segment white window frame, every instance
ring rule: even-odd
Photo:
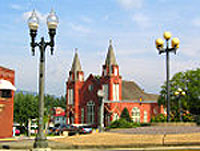
[[[73,101],[74,99],[73,89],[68,89],[68,104],[71,105],[75,102]]]
[[[117,76],[118,75],[118,71],[117,68],[114,68],[114,75]]]
[[[113,100],[119,100],[119,84],[113,84]]]
[[[148,113],[145,109],[144,112],[144,117],[143,122],[145,123],[149,122],[147,121],[148,119]]]
[[[114,112],[112,121],[119,120],[120,117],[119,116],[116,112],[115,114]]]
[[[95,119],[94,121],[95,117],[95,103],[93,101],[89,101],[87,104],[87,123],[90,124],[94,124],[94,123]]]
[[[132,118],[133,122],[140,122],[140,109],[138,107],[134,107],[132,110]]]
[[[109,90],[107,89],[109,89],[108,84],[103,84],[102,88],[103,86],[104,98],[106,100],[108,100],[108,97],[109,93],[108,95]]]
[[[82,76],[83,75],[79,74],[79,81],[82,81]]]

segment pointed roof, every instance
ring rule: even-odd
[[[76,50],[75,55],[73,61],[71,71],[73,72],[82,71],[80,61],[78,56],[77,49]]]
[[[106,66],[114,65],[118,65],[117,64],[115,56],[112,45],[112,39],[111,41],[110,39],[109,44],[110,42],[107,55],[105,63]]]

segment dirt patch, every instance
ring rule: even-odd
[[[113,133],[93,133],[95,134],[85,135],[80,135],[69,137],[57,139],[54,139],[54,141],[59,142],[65,143],[65,142],[70,144],[74,146],[118,146],[143,145],[147,144],[162,145],[162,135],[132,135]]]

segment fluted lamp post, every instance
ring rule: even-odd
[[[99,131],[102,132],[104,131],[104,95],[105,95],[103,91],[104,90],[98,90],[97,95],[99,99],[100,109],[99,107],[100,111],[99,109],[100,115],[99,120],[100,118],[99,123]]]
[[[47,140],[44,134],[44,90],[45,70],[45,51],[48,45],[50,48],[51,55],[53,55],[54,47],[54,38],[56,33],[56,29],[58,24],[58,17],[56,16],[54,11],[52,9],[51,11],[47,18],[47,24],[49,31],[49,35],[50,41],[46,42],[44,41],[44,37],[42,37],[40,42],[35,42],[35,37],[36,39],[37,32],[39,25],[39,20],[35,11],[34,9],[32,13],[32,14],[28,20],[28,25],[30,30],[31,42],[30,44],[32,49],[32,54],[34,57],[35,53],[35,47],[39,47],[40,56],[39,75],[39,114],[38,131],[34,144],[34,148],[47,148],[48,146]]]
[[[180,113],[179,116],[181,123],[182,121],[182,108],[181,97],[186,95],[185,90],[184,92],[181,88],[177,88],[179,89],[174,93],[177,98],[178,98],[179,108]]]
[[[170,52],[174,52],[176,55],[176,52],[179,47],[179,39],[177,38],[173,38],[171,41],[171,47],[169,47],[169,41],[171,37],[171,33],[169,32],[164,32],[164,35],[163,35],[166,42],[166,48],[164,48],[164,41],[160,38],[159,37],[156,41],[156,47],[158,50],[159,54],[167,53],[166,54],[166,80],[167,96],[167,121],[170,122],[170,92],[169,75],[169,54]]]

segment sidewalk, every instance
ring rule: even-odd
[[[194,147],[194,146],[199,149],[200,149],[200,133],[182,134],[169,134],[165,135],[161,134],[125,134],[115,133],[105,132],[103,133],[95,133],[87,135],[79,135],[67,137],[60,136],[58,137],[50,137],[48,140],[49,146],[50,148],[58,150],[63,149],[84,149],[88,148],[92,149],[93,148],[97,149],[114,148],[146,148],[150,149],[152,147],[162,147],[177,146]],[[10,139],[5,139],[3,142],[1,138],[0,145],[0,149],[7,149],[5,148],[14,149],[29,149],[33,147],[34,139],[34,137],[28,139],[27,137],[23,137],[23,139],[20,137],[16,138]]]

